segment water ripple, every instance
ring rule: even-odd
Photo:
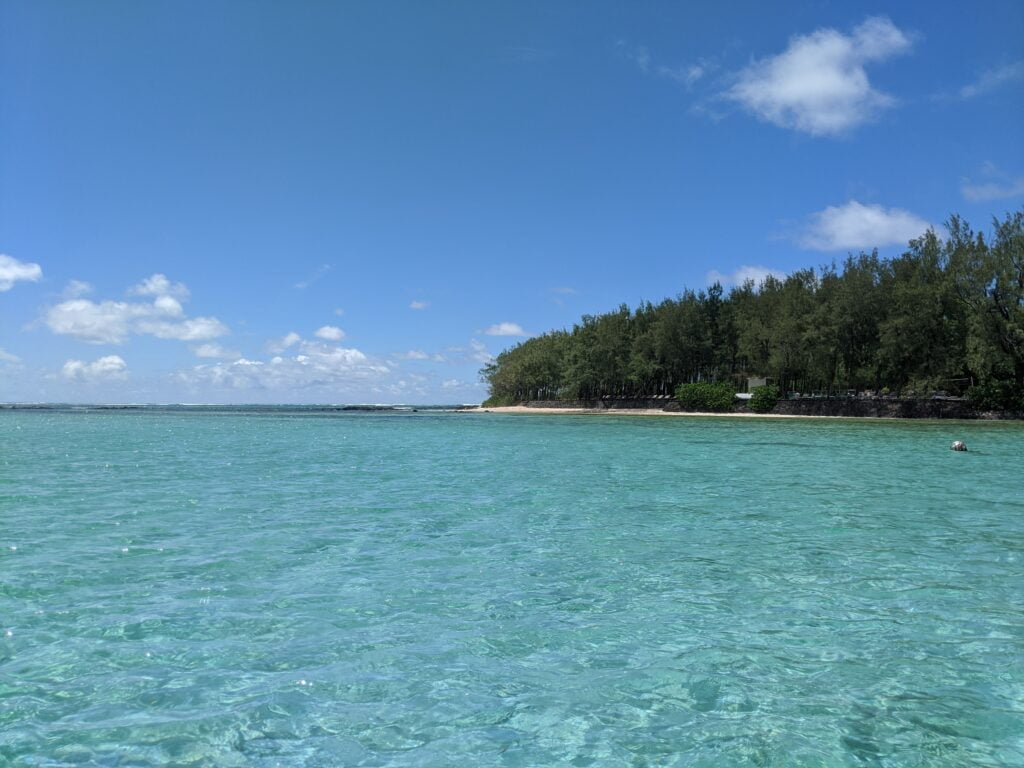
[[[132,411],[1,413],[0,424],[0,764],[18,766],[445,766],[449,765],[704,766],[1000,766],[1024,764],[1024,517],[1024,430],[1018,425],[565,418],[422,413]],[[979,449],[963,455],[947,450],[954,436]]]

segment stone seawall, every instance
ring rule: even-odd
[[[964,419],[1019,419],[1023,414],[1015,413],[978,411],[967,402],[959,400],[875,398],[853,398],[849,399],[807,399],[779,401],[772,412],[780,414],[885,418]]]
[[[993,411],[979,411],[963,400],[876,398],[862,398],[838,399],[814,399],[780,400],[771,413],[781,415],[836,416],[872,418],[974,419],[999,420],[1014,419],[1024,419],[1024,413]],[[678,412],[682,410],[676,400],[661,398],[639,398],[623,399],[606,398],[598,400],[547,401],[530,401],[519,404],[536,408],[579,408],[596,410],[619,409],[654,409]],[[746,405],[737,405],[733,412],[750,412]]]
[[[668,398],[604,398],[591,400],[539,401],[526,401],[517,404],[528,407],[560,409],[569,408],[577,408],[598,410],[615,409],[656,409],[670,411],[680,411],[679,405],[674,399]]]

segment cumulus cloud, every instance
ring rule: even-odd
[[[228,362],[198,365],[177,375],[180,381],[193,386],[208,386],[233,389],[253,389],[283,391],[320,387],[334,387],[344,390],[346,386],[381,381],[392,371],[388,366],[367,356],[358,349],[332,346],[318,342],[299,341],[297,353],[289,356],[276,355],[269,360],[256,360],[241,358]]]
[[[503,322],[489,326],[484,332],[488,335],[495,336],[526,336],[528,335],[519,324],[511,322]]]
[[[779,54],[753,63],[741,72],[736,83],[722,95],[740,104],[759,118],[780,127],[795,129],[816,136],[833,136],[842,134],[874,117],[878,112],[894,103],[893,98],[872,87],[864,67],[867,63],[880,61],[910,50],[911,40],[886,17],[869,17],[847,36],[831,28],[820,29],[808,35],[792,37],[786,50]]]
[[[301,341],[301,336],[295,332],[290,332],[279,339],[273,339],[267,342],[267,350],[275,354],[278,354],[283,352]]]
[[[186,301],[189,297],[189,291],[183,283],[172,283],[164,274],[156,273],[128,289],[128,295],[167,297],[174,297]]]
[[[11,289],[18,281],[35,282],[42,278],[42,270],[39,264],[20,261],[5,254],[0,254],[0,292],[5,292]]]
[[[758,265],[742,265],[730,273],[723,273],[713,269],[707,273],[706,278],[709,285],[717,282],[725,286],[742,285],[749,280],[753,281],[755,285],[759,286],[770,276],[783,281],[787,275],[782,271]]]
[[[1020,196],[1024,195],[1024,177],[1013,177],[989,162],[982,168],[982,175],[987,177],[988,181],[975,182],[965,177],[961,183],[961,191],[965,199],[976,202],[1001,199]]]
[[[217,343],[205,343],[192,348],[195,355],[200,358],[214,358],[218,359],[235,358],[240,356],[238,353],[227,349]]]
[[[332,341],[340,341],[346,336],[343,330],[335,326],[326,325],[321,327],[314,332],[315,336],[322,339]]]
[[[93,286],[87,282],[75,279],[72,279],[65,287],[61,294],[62,299],[68,299],[79,298],[93,292]]]
[[[108,355],[89,363],[79,360],[68,360],[64,365],[61,371],[61,375],[68,380],[85,383],[103,380],[125,380],[128,376],[128,369],[126,363],[119,355]]]
[[[495,358],[487,350],[484,344],[475,339],[470,341],[469,359],[476,363],[485,364],[492,362]]]
[[[163,339],[170,339],[184,341],[199,341],[218,337],[227,334],[228,330],[217,318],[207,317],[200,317],[173,322],[152,318],[145,319],[137,324],[138,332],[151,335]]]
[[[8,352],[2,348],[0,348],[0,363],[20,363],[20,358],[13,354]]]
[[[865,205],[852,200],[841,206],[830,206],[819,212],[812,214],[810,223],[797,240],[800,246],[809,249],[828,251],[867,249],[895,244],[905,244],[910,240],[920,237],[931,225],[924,219],[908,211],[896,208],[885,208],[879,205]]]
[[[959,91],[959,96],[963,99],[971,99],[996,90],[1004,86],[1024,79],[1024,60],[1022,60],[983,72],[975,81],[962,87]]]
[[[422,300],[415,300],[410,303],[409,308],[415,310],[424,310],[430,306],[430,302]]]
[[[70,336],[89,343],[123,344],[130,335],[151,335],[158,338],[188,341],[202,341],[226,335],[230,330],[215,317],[186,318],[180,299],[188,299],[188,290],[183,284],[170,282],[164,275],[156,274],[129,289],[130,295],[153,296],[152,301],[132,302],[110,300],[97,302],[80,297],[92,288],[80,281],[73,281],[68,287],[72,296],[47,310],[44,321],[53,333]]]

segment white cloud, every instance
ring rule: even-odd
[[[695,84],[704,76],[706,71],[705,67],[698,64],[691,64],[691,65],[679,67],[672,67],[660,65],[655,68],[655,73],[660,76],[673,80],[686,86],[691,87]]]
[[[424,310],[430,306],[430,302],[422,300],[415,300],[410,303],[410,309],[417,310]]]
[[[174,322],[156,319],[144,319],[137,324],[138,332],[152,335],[158,338],[185,341],[200,341],[218,337],[227,334],[228,330],[217,318],[207,317],[200,317]]]
[[[44,320],[52,332],[61,335],[70,335],[83,340],[95,343],[122,343],[127,339],[133,323],[140,313],[155,312],[155,307],[149,305],[107,301],[98,304],[86,299],[73,299],[61,303],[49,309]]]
[[[126,363],[119,355],[108,355],[89,363],[79,360],[68,360],[64,365],[61,372],[63,377],[72,381],[83,382],[91,382],[99,380],[125,380],[128,376],[128,369]]]
[[[171,295],[160,294],[151,302],[93,301],[81,298],[69,299],[49,308],[44,319],[51,331],[60,335],[69,335],[86,342],[121,344],[132,334],[151,335],[159,338],[192,341],[212,339],[229,333],[229,329],[215,317],[184,318],[182,304]],[[147,284],[163,286],[181,296],[188,295],[183,285],[151,283],[151,278],[131,290],[139,294]]]
[[[503,322],[489,326],[484,332],[488,335],[495,336],[526,336],[528,335],[519,324],[510,322]]]
[[[460,388],[466,385],[460,379],[447,379],[442,382],[442,389],[446,390],[450,390]]]
[[[635,63],[640,70],[646,74],[650,71],[651,57],[648,49],[644,46],[639,46],[634,49],[623,48],[624,43],[620,43],[620,49],[623,50],[623,55]]]
[[[78,298],[90,294],[93,290],[93,286],[87,282],[75,279],[72,279],[65,287],[61,294],[62,299],[69,299]]]
[[[1018,178],[1003,183],[993,182],[975,184],[965,181],[961,187],[962,194],[969,201],[984,201],[1008,198],[1024,195],[1024,178]]]
[[[153,306],[162,314],[173,317],[179,317],[183,315],[183,308],[181,303],[176,299],[167,295],[161,295],[153,300]]]
[[[321,327],[314,332],[315,336],[322,339],[332,341],[340,341],[346,336],[343,330],[335,326],[326,325]]]
[[[681,66],[670,66],[663,64],[655,63],[648,49],[644,46],[630,46],[624,41],[619,41],[615,46],[620,55],[634,63],[643,74],[667,78],[690,88],[700,80],[707,72],[710,67],[708,63],[704,62]]]
[[[344,315],[345,314],[345,310],[344,309],[339,307],[334,309],[333,312],[334,315],[340,317]]]
[[[485,364],[492,362],[495,358],[487,350],[484,344],[473,338],[470,343],[469,359],[476,363]]]
[[[407,360],[426,360],[430,357],[422,350],[415,349],[396,356],[400,359]]]
[[[156,273],[128,290],[129,295],[145,296],[176,297],[186,301],[189,297],[189,291],[183,283],[172,283],[164,274]]]
[[[920,237],[931,225],[924,219],[908,211],[895,208],[887,209],[879,205],[865,205],[852,200],[841,206],[830,206],[819,212],[812,214],[810,224],[798,238],[798,245],[808,249],[829,251],[865,249],[895,244],[905,244],[910,240]]]
[[[41,279],[42,273],[40,265],[35,263],[22,262],[5,254],[0,254],[0,292],[5,292],[11,289],[15,283],[20,281],[35,282]]]
[[[205,343],[192,348],[195,355],[200,358],[215,358],[222,359],[239,357],[239,353],[226,349],[222,345],[215,343]]]
[[[959,96],[963,99],[970,99],[988,93],[1008,84],[1024,79],[1024,61],[1017,61],[998,68],[992,69],[982,73],[976,81],[962,87],[959,91]]]
[[[707,273],[706,278],[709,285],[718,282],[724,286],[743,285],[747,280],[752,280],[756,286],[760,286],[769,275],[779,280],[785,280],[786,274],[779,270],[757,265],[742,265],[730,273],[722,273],[716,270],[712,270]]]
[[[287,357],[278,355],[267,361],[240,358],[231,362],[199,365],[178,373],[178,379],[192,386],[212,386],[221,388],[274,390],[284,392],[299,389],[325,387],[344,389],[348,386],[383,380],[392,371],[387,366],[368,357],[358,349],[337,347],[315,342],[299,342],[298,353]]]
[[[485,345],[476,338],[470,340],[468,348],[460,346],[453,346],[445,348],[443,352],[432,355],[431,360],[435,362],[451,364],[461,364],[470,363],[487,364],[495,359],[493,355],[489,353]]]
[[[991,163],[987,163],[982,169],[982,174],[990,179],[988,181],[976,183],[967,178],[962,179],[961,186],[961,191],[965,199],[972,201],[984,201],[1008,198],[1024,195],[1024,177],[1012,177]]]
[[[8,352],[2,348],[0,348],[0,362],[5,363],[20,363],[20,358],[13,354]]]
[[[282,352],[301,341],[301,336],[295,332],[290,332],[280,339],[274,339],[267,342],[267,350],[277,355]]]
[[[869,17],[848,36],[829,28],[818,30],[808,35],[791,37],[788,48],[780,54],[755,62],[741,72],[737,83],[723,94],[726,98],[738,102],[761,119],[781,127],[795,129],[816,136],[837,136],[871,119],[881,110],[893,104],[895,100],[871,86],[863,65],[869,62],[880,61],[909,50],[912,41],[885,17]]]

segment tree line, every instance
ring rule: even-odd
[[[994,221],[990,236],[975,231],[958,215],[947,221],[948,238],[941,239],[932,229],[911,243],[903,254],[887,260],[875,252],[848,256],[842,264],[797,270],[783,279],[769,276],[759,283],[749,280],[727,292],[718,282],[703,290],[685,290],[675,298],[584,317],[570,330],[551,331],[507,349],[481,371],[494,404],[531,400],[594,399],[604,396],[635,397],[672,394],[681,383],[727,381],[742,390],[747,376],[768,376],[785,392],[891,391],[895,394],[966,393],[993,406],[1021,407],[1024,394],[1024,209]]]

